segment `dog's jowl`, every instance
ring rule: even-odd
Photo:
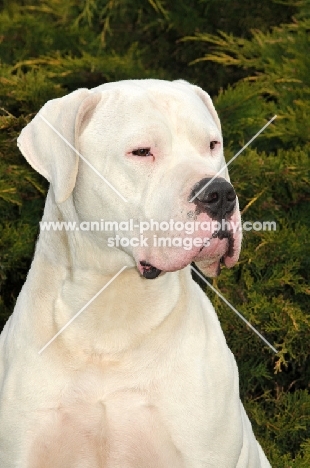
[[[184,81],[134,80],[106,84],[90,90],[80,89],[62,98],[49,101],[23,130],[18,140],[20,150],[30,165],[50,182],[33,262],[13,312],[0,337],[0,468],[266,468],[271,467],[256,439],[239,397],[238,372],[234,357],[228,348],[215,311],[207,297],[192,279],[190,266],[193,261],[208,276],[217,276],[224,267],[233,267],[238,260],[241,245],[240,216],[238,199],[225,166],[220,122],[209,95],[201,89]]]

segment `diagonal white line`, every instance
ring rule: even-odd
[[[266,127],[270,125],[274,119],[278,118],[276,114],[272,119],[259,130],[249,141],[246,145],[245,145],[230,159],[228,163],[223,166],[210,180],[193,196],[189,202],[192,202],[208,185],[212,183],[212,181],[228,167],[243,151],[246,148],[256,139],[258,135],[264,131]]]
[[[118,190],[103,176],[100,173],[82,154],[78,152],[70,142],[62,135],[58,131],[48,120],[39,113],[38,116],[56,133],[73,151],[91,168],[108,186],[125,202],[129,201],[128,200],[124,198]]]
[[[121,268],[118,273],[111,278],[92,298],[62,327],[44,347],[40,349],[39,354],[40,354],[58,337],[75,319],[93,302],[120,274],[128,267],[125,266]]]
[[[267,340],[263,335],[254,328],[248,320],[244,318],[242,314],[234,307],[230,304],[228,300],[218,291],[203,277],[198,270],[191,265],[191,268],[215,293],[238,315],[239,319],[240,318],[260,337],[262,341],[263,341],[271,348],[273,352],[277,354],[278,352]]]

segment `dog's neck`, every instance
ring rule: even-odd
[[[40,309],[53,318],[50,324],[50,334],[56,333],[78,313],[83,310],[57,339],[58,345],[63,346],[71,353],[78,352],[77,348],[84,353],[94,355],[107,355],[121,353],[136,346],[151,333],[156,333],[163,322],[179,320],[178,315],[179,305],[191,280],[189,268],[174,273],[165,273],[154,279],[144,279],[139,273],[133,260],[126,253],[116,249],[98,247],[91,237],[79,232],[53,231],[41,231],[37,245],[35,257],[32,268],[33,284],[40,284],[42,289],[48,289],[50,278],[57,277],[53,281],[58,283],[49,288],[58,296],[50,296]],[[54,217],[54,220],[62,220],[62,214],[56,205],[49,205],[45,212]],[[46,276],[39,277],[38,272],[46,271]],[[125,266],[127,267],[119,276],[114,277]],[[44,216],[42,221],[52,221]],[[51,203],[48,196],[47,203]]]

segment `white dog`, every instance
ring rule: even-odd
[[[230,227],[240,221],[238,201],[229,180],[224,161],[220,123],[210,98],[203,90],[184,81],[134,80],[102,85],[92,90],[80,89],[62,98],[49,101],[21,133],[18,144],[27,161],[51,183],[42,221],[75,222],[76,230],[41,230],[31,268],[14,310],[3,331],[0,342],[0,468],[266,468],[270,466],[254,434],[239,397],[238,370],[233,356],[228,348],[216,314],[208,299],[191,277],[190,262],[195,261],[208,276],[217,276],[222,262],[229,268],[239,259],[241,232]],[[82,230],[83,223],[114,221],[114,233],[106,230]]]

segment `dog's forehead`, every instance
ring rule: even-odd
[[[138,101],[141,99],[149,97],[150,99],[155,98],[154,101],[160,104],[170,104],[174,103],[180,105],[185,102],[188,104],[192,103],[197,105],[202,104],[201,100],[197,95],[190,87],[181,86],[175,82],[169,82],[162,80],[153,80],[126,80],[117,82],[107,83],[91,90],[94,92],[100,92],[113,91],[125,100],[134,100]]]
[[[116,89],[131,92],[137,91],[138,89],[143,90],[159,90],[173,93],[173,90],[180,90],[185,88],[182,81],[176,81],[170,82],[165,80],[149,79],[137,79],[135,80],[124,80],[115,82],[111,82],[103,84],[97,87],[92,89],[93,92],[98,92],[107,90],[112,89]],[[186,86],[188,92],[190,92],[190,85]]]
[[[182,122],[188,129],[203,126],[208,133],[217,134],[218,130],[209,110],[197,93],[193,90],[191,86],[181,81],[170,82],[162,80],[147,79],[145,80],[126,80],[117,82],[107,83],[91,90],[94,93],[100,92],[104,96],[111,96],[110,102],[114,109],[119,111],[128,106],[137,119],[140,114],[147,115],[157,110],[162,115],[176,123],[178,127],[182,127]]]

